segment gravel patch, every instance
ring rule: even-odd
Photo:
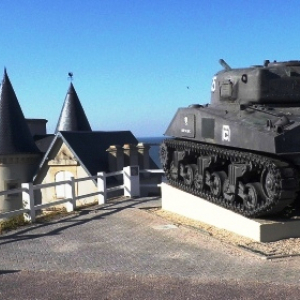
[[[229,231],[215,227],[199,221],[193,220],[175,213],[174,213],[160,209],[149,209],[148,211],[152,212],[161,217],[170,221],[175,225],[180,226],[186,226],[202,232],[204,234],[206,234],[225,243],[247,250],[260,255],[267,259],[278,258],[289,256],[300,256],[300,238],[296,238],[284,239],[279,241],[266,243],[258,242],[249,238],[244,237]]]

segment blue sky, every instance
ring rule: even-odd
[[[93,130],[130,130],[137,136],[159,136],[163,134],[177,109],[195,103],[209,103],[211,79],[214,74],[222,68],[217,61],[223,57],[231,67],[244,67],[263,63],[264,59],[277,60],[300,60],[300,2],[295,0],[254,0],[250,1],[236,0],[227,1],[215,0],[85,0],[0,0],[0,67],[6,67],[24,114],[28,118],[44,118],[48,120],[48,132],[53,134],[69,84],[67,73],[74,72],[74,85]]]

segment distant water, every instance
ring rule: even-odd
[[[141,138],[137,138],[139,142],[142,142],[151,146],[149,153],[150,156],[153,160],[158,166],[160,169],[161,167],[161,165],[159,155],[159,147],[161,143],[165,138],[166,137],[139,137]]]

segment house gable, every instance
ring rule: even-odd
[[[65,143],[62,143],[62,144],[60,148],[56,153],[55,157],[52,159],[48,160],[48,166],[78,166],[79,164],[78,160],[77,160],[72,152],[67,146]]]
[[[34,178],[34,183],[44,183],[51,182],[55,173],[61,170],[71,171],[74,175],[77,173],[76,168],[80,165],[72,152],[60,136],[56,136],[53,141],[47,152],[46,152],[37,172]]]

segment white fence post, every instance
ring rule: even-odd
[[[71,212],[75,210],[76,206],[76,198],[75,185],[75,181],[73,175],[70,179],[70,181],[71,182],[67,183],[71,185],[71,197],[72,199],[68,202],[65,204],[66,210],[67,212]]]
[[[29,211],[28,213],[24,213],[24,220],[30,222],[35,222],[35,215],[34,200],[33,183],[31,182],[29,183],[22,183],[21,186],[23,189],[27,189],[26,190],[22,192],[22,196],[23,208],[25,209],[29,209]]]
[[[101,192],[98,195],[98,205],[101,205],[106,203],[107,199],[107,195],[106,180],[106,173],[104,172],[100,172],[98,173],[97,174],[98,178],[97,179],[98,192]]]
[[[135,197],[141,196],[140,195],[140,189],[139,170],[139,166],[128,166],[123,168],[123,172],[124,190],[124,196]]]

